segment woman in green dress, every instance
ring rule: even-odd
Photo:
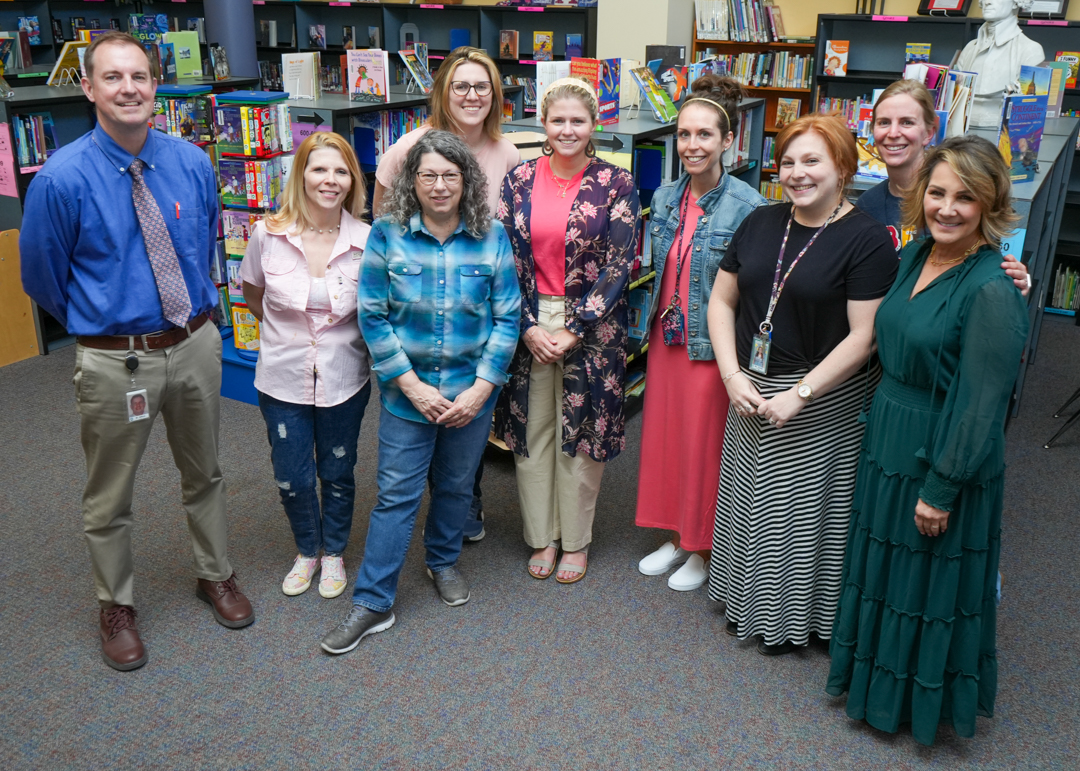
[[[1028,327],[1026,307],[1013,282],[1001,269],[1000,241],[1017,219],[1011,207],[1009,171],[994,145],[983,139],[966,136],[947,140],[929,152],[905,204],[905,225],[929,236],[904,248],[896,282],[877,311],[875,326],[884,375],[875,395],[863,441],[843,572],[843,586],[830,644],[832,663],[827,689],[833,696],[848,691],[847,714],[891,733],[907,721],[917,742],[933,744],[939,722],[951,723],[959,736],[973,736],[976,715],[992,716],[997,685],[995,585],[998,565],[1003,494],[1004,422]]]

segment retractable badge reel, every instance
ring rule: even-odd
[[[767,370],[771,347],[772,326],[770,321],[766,320],[761,323],[758,334],[753,336],[749,368],[753,371],[763,375],[767,374]]]
[[[125,395],[126,408],[129,422],[133,422],[150,418],[147,393],[146,389],[136,389],[135,373],[139,366],[139,360],[137,354],[131,349],[125,358],[124,363],[129,372],[131,383],[131,389]]]

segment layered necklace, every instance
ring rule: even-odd
[[[928,260],[932,265],[939,266],[943,266],[952,265],[961,262],[975,252],[981,243],[981,237],[977,237],[974,243],[959,257],[947,260],[939,260],[935,259],[936,245],[936,241],[932,248]]]

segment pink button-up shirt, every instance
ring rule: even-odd
[[[281,401],[327,407],[342,403],[357,393],[370,379],[370,356],[357,324],[357,284],[358,274],[370,227],[342,210],[341,227],[326,270],[326,283],[332,308],[330,312],[309,312],[307,308],[311,280],[300,234],[269,234],[263,222],[256,223],[239,273],[243,281],[264,288],[260,354],[256,368],[255,387],[261,392]]]

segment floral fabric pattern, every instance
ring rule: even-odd
[[[562,451],[573,458],[580,452],[602,463],[615,458],[625,447],[623,404],[628,323],[628,288],[641,210],[635,183],[628,170],[594,159],[584,172],[568,221],[566,238],[565,327],[583,341],[564,357]],[[531,243],[532,193],[537,161],[523,163],[506,175],[496,217],[504,224],[511,240],[522,296],[521,337],[510,368],[510,378],[501,394],[495,412],[495,432],[514,453],[527,457],[526,434],[529,382],[533,357],[523,341],[524,333],[537,323],[538,293]]]

